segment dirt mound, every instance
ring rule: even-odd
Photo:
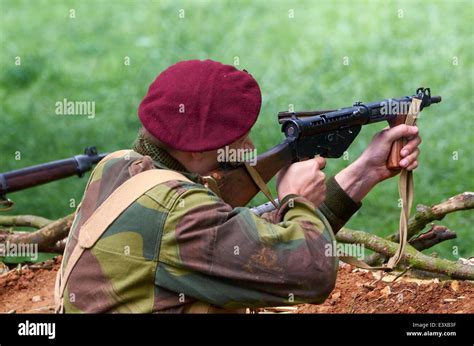
[[[368,272],[364,270],[355,269],[351,266],[345,265],[339,269],[336,286],[328,299],[321,305],[306,304],[299,306],[296,312],[301,313],[474,313],[474,283],[466,281],[449,280],[440,282],[438,279],[424,280],[401,277],[397,278],[395,275],[378,272]]]
[[[345,264],[339,271],[336,287],[324,304],[319,305],[305,304],[294,307],[263,309],[268,312],[325,313],[474,313],[474,283],[454,280],[442,281],[435,279],[427,280],[413,279],[405,276],[397,278],[395,275],[378,272],[368,272]],[[12,270],[0,276],[0,312],[6,313],[52,313],[54,309],[53,297],[55,278],[60,265],[61,256],[53,260]]]

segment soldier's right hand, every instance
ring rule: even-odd
[[[326,162],[324,158],[320,157],[317,157],[312,159],[300,162],[294,163],[279,172],[277,176],[277,188],[279,200],[282,200],[286,195],[293,194],[301,195],[313,203],[317,208],[325,199],[326,190],[325,179],[325,174],[321,171],[325,166]]]

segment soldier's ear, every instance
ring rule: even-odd
[[[192,160],[197,161],[201,160],[203,158],[204,154],[205,153],[199,152],[190,152],[191,158]]]
[[[249,136],[247,136],[244,141],[242,145],[243,148],[253,150],[251,149],[255,149],[255,146],[252,140]]]

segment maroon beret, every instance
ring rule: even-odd
[[[138,110],[139,119],[148,132],[165,144],[177,150],[192,152],[214,150],[230,144],[246,134],[254,124],[260,111],[261,103],[261,94],[259,86],[253,77],[245,71],[238,70],[233,66],[224,64],[210,60],[190,60],[177,63],[168,68],[159,75],[150,86],[148,91],[141,103]]]

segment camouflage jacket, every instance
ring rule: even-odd
[[[196,183],[171,181],[158,185],[143,195],[115,220],[92,248],[84,252],[70,275],[64,295],[65,312],[89,312],[93,313],[112,312],[191,312],[193,306],[202,302],[222,308],[257,307],[298,304],[303,302],[320,303],[325,300],[335,285],[338,263],[337,258],[325,255],[325,246],[335,238],[316,215],[312,203],[300,196],[292,195],[284,198],[280,211],[273,216],[275,224],[255,215],[247,208],[232,208],[201,184],[198,175],[181,172]],[[154,168],[182,169],[178,162],[168,159],[166,165],[158,160],[130,151],[123,157],[99,163],[93,172],[71,230],[63,260],[66,264],[77,241],[82,225],[111,193],[126,180],[144,170]],[[352,201],[332,178],[327,183],[328,198],[321,208],[336,232],[360,206]]]

